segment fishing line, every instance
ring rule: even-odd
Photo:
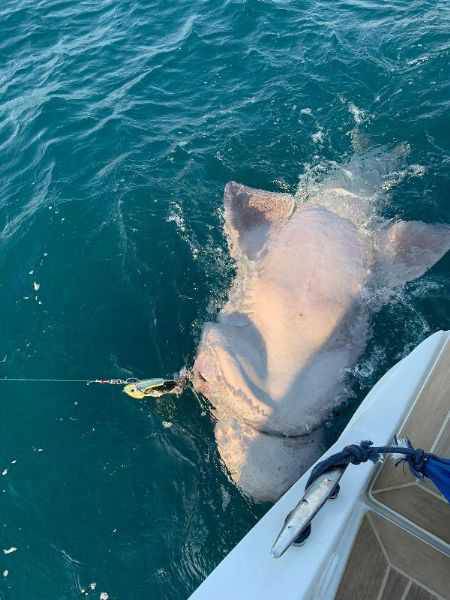
[[[121,378],[115,378],[105,379],[101,378],[95,379],[79,379],[57,378],[1,378],[0,382],[42,383],[83,383],[87,386],[94,384],[119,385],[124,386],[123,391],[128,395],[136,399],[143,399],[147,397],[152,397],[156,398],[168,394],[174,394],[179,395],[186,386],[188,382],[188,376],[187,372],[183,372],[178,378],[172,379],[155,378],[147,379],[129,378],[125,379]]]
[[[69,382],[80,383],[84,383],[88,385],[95,383],[100,384],[123,385],[139,381],[135,378],[121,379],[72,379],[50,378],[10,378],[6,377],[4,378],[0,378],[0,382],[6,381],[9,382],[18,382],[33,383],[42,382],[49,383],[47,382],[65,383]]]

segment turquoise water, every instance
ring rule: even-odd
[[[168,375],[193,360],[203,321],[213,317],[224,298],[233,272],[222,231],[221,209],[223,185],[230,179],[268,189],[294,192],[305,174],[324,172],[354,155],[361,148],[404,144],[410,152],[403,168],[392,173],[390,192],[382,209],[385,216],[450,223],[450,101],[449,54],[450,4],[445,1],[216,1],[86,0],[5,0],[0,7],[0,362],[0,377],[47,377],[78,378]],[[0,549],[18,548],[0,556],[0,600],[98,598],[105,591],[111,600],[183,599],[191,592],[267,508],[244,499],[219,466],[208,407],[187,393],[177,401],[137,403],[113,387],[0,382]],[[352,396],[328,426],[331,442],[377,377],[432,331],[450,327],[450,256],[446,257],[421,280],[413,283],[374,318],[372,336],[360,364],[349,374]]]

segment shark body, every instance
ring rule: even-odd
[[[275,501],[323,452],[320,426],[343,396],[345,371],[353,367],[365,348],[369,333],[370,314],[375,304],[387,301],[392,290],[421,275],[444,255],[450,247],[450,227],[413,221],[386,224],[379,221],[372,227],[362,229],[352,217],[351,204],[359,200],[354,193],[343,188],[323,189],[322,193],[346,204],[346,211],[333,211],[333,202],[311,202],[300,204],[289,194],[272,193],[229,182],[224,191],[225,229],[231,254],[236,264],[236,275],[227,301],[215,322],[205,324],[192,375],[193,385],[211,402],[216,419],[215,434],[220,455],[232,478],[245,493],[257,501]]]

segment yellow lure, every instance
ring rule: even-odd
[[[152,397],[157,398],[167,394],[176,393],[174,394],[180,393],[180,382],[175,380],[167,380],[160,378],[149,379],[141,380],[125,385],[123,389],[124,393],[135,399],[139,400],[148,397]]]

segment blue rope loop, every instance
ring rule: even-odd
[[[378,460],[379,454],[374,452],[373,446],[373,442],[367,440],[362,442],[359,444],[354,444],[344,447],[342,451],[330,456],[317,464],[313,469],[307,482],[306,487],[307,488],[319,477],[331,469],[338,467],[343,467],[345,468],[350,464],[358,465],[369,460],[376,462]]]
[[[422,449],[414,449],[408,439],[408,447],[390,446],[375,447],[372,441],[366,440],[356,444],[352,444],[344,447],[342,451],[330,456],[317,464],[312,471],[306,485],[306,489],[320,476],[332,469],[338,467],[342,467],[346,468],[349,464],[358,465],[370,461],[376,463],[381,457],[381,455],[393,453],[404,455],[395,463],[397,465],[403,462],[407,463],[411,471],[416,478],[424,479],[424,470],[428,459],[434,455],[427,453]]]
[[[343,451],[342,451],[344,455],[348,456],[349,459],[349,463],[356,465],[363,463],[368,461],[377,462],[379,458],[379,453],[374,450],[373,446],[373,442],[367,440],[362,442],[359,444],[354,444],[344,447]]]
[[[429,478],[450,504],[450,458],[442,458],[421,449],[415,449],[407,439],[407,446],[374,446],[372,442],[367,440],[357,444],[352,444],[344,447],[342,451],[330,456],[317,464],[312,470],[306,485],[306,489],[319,477],[332,469],[340,467],[346,469],[349,464],[358,465],[368,461],[377,462],[385,454],[395,454],[403,456],[394,464],[407,463],[413,476],[420,479]]]

